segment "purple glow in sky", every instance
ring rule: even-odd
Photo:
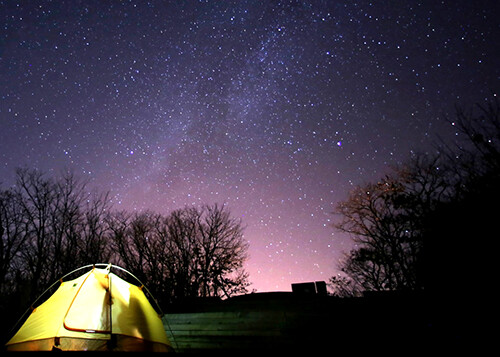
[[[69,168],[101,190],[110,191],[114,207],[130,211],[150,209],[164,214],[187,205],[226,203],[233,215],[242,219],[250,249],[246,268],[257,291],[291,290],[290,283],[328,279],[337,273],[337,262],[351,246],[350,239],[332,229],[333,208],[355,185],[375,180],[417,151],[435,151],[436,139],[451,140],[457,130],[444,119],[453,116],[455,104],[473,105],[499,88],[499,4],[492,1],[420,1],[387,3],[324,1],[78,1],[32,2],[0,1],[0,181],[6,187],[13,183],[15,167],[38,168],[52,175]]]

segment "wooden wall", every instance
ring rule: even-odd
[[[426,329],[427,320],[417,299],[340,299],[327,296],[265,293],[249,295],[209,304],[196,306],[172,313],[167,313],[163,318],[165,330],[176,352],[260,352],[307,352],[316,351],[323,353],[348,348],[356,351],[365,348],[386,350],[397,345],[421,345]]]
[[[234,350],[241,349],[246,350],[273,347],[273,344],[284,344],[287,336],[282,332],[286,322],[286,314],[280,311],[248,311],[242,312],[224,311],[222,312],[212,312],[167,314],[164,318],[164,325],[169,338],[177,352],[188,352],[206,350]]]
[[[316,339],[317,335],[321,335],[321,330],[329,320],[325,309],[321,309],[319,305],[313,306],[313,298],[303,299],[289,293],[268,293],[266,294],[256,294],[205,305],[192,309],[197,311],[189,311],[166,314],[163,318],[164,326],[168,336],[177,352],[193,352],[209,350],[238,350],[242,351],[257,350],[297,350],[302,348],[305,344],[310,345],[312,339]],[[317,304],[317,297],[314,298]]]

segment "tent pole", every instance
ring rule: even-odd
[[[113,333],[112,318],[112,281],[110,271],[111,273],[111,264],[109,264],[108,279],[109,285],[108,283],[108,288],[109,302],[108,300],[109,308],[109,323],[110,339],[108,342],[108,349],[112,351],[113,351],[116,346],[116,337]]]
[[[12,327],[9,331],[9,335],[11,335],[13,330],[14,330],[23,319],[29,310],[33,311],[37,302],[50,290],[58,283],[62,284],[64,279],[68,276],[78,271],[89,267],[93,267],[95,265],[91,264],[89,265],[83,266],[74,270],[69,273],[66,274],[62,277],[49,286],[42,294],[40,294],[26,310],[21,316],[19,319]]]
[[[164,314],[159,304],[155,298],[148,289],[137,277],[127,270],[119,266],[108,263],[94,263],[96,264],[91,264],[80,267],[66,274],[61,278],[56,281],[51,285],[41,294],[38,297],[26,310],[19,319],[12,327],[9,331],[9,335],[11,335],[13,330],[15,329],[25,316],[27,312],[33,309],[38,301],[50,290],[58,283],[62,283],[65,278],[70,275],[80,270],[85,269],[90,267],[94,268],[98,266],[105,266],[111,268],[111,267],[116,268],[123,271],[133,277],[139,284],[143,285],[144,288],[154,302],[159,311],[160,315],[161,316],[165,315]]]
[[[113,265],[111,266],[114,268],[116,268],[125,272],[134,278],[139,284],[143,286],[143,287],[154,302],[159,311],[160,315],[163,316],[164,314],[159,304],[155,298],[149,290],[137,277],[127,270],[119,266]]]

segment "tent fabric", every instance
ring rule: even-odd
[[[49,338],[41,340],[29,341],[13,344],[8,346],[8,351],[51,351],[55,350],[68,351],[107,351],[111,350],[115,351],[140,352],[148,351],[149,352],[170,352],[174,351],[171,347],[164,344],[125,336],[116,335],[117,338],[113,341],[114,347],[110,348],[111,339],[92,339],[70,338],[59,338],[56,343],[54,338]]]
[[[7,344],[7,350],[106,350],[147,351],[171,351],[172,347],[167,337],[161,318],[153,308],[140,288],[125,281],[107,269],[94,268],[87,273],[71,281],[62,282],[54,294],[45,302],[33,310],[26,321]]]

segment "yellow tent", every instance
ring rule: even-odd
[[[110,271],[111,265],[104,269],[94,267],[87,273],[73,280],[63,282],[49,299],[34,309],[23,325],[6,345],[7,350],[23,351],[64,350],[107,350],[130,351],[152,351],[165,352],[173,350],[165,332],[161,319],[144,294],[141,287],[128,283]]]

